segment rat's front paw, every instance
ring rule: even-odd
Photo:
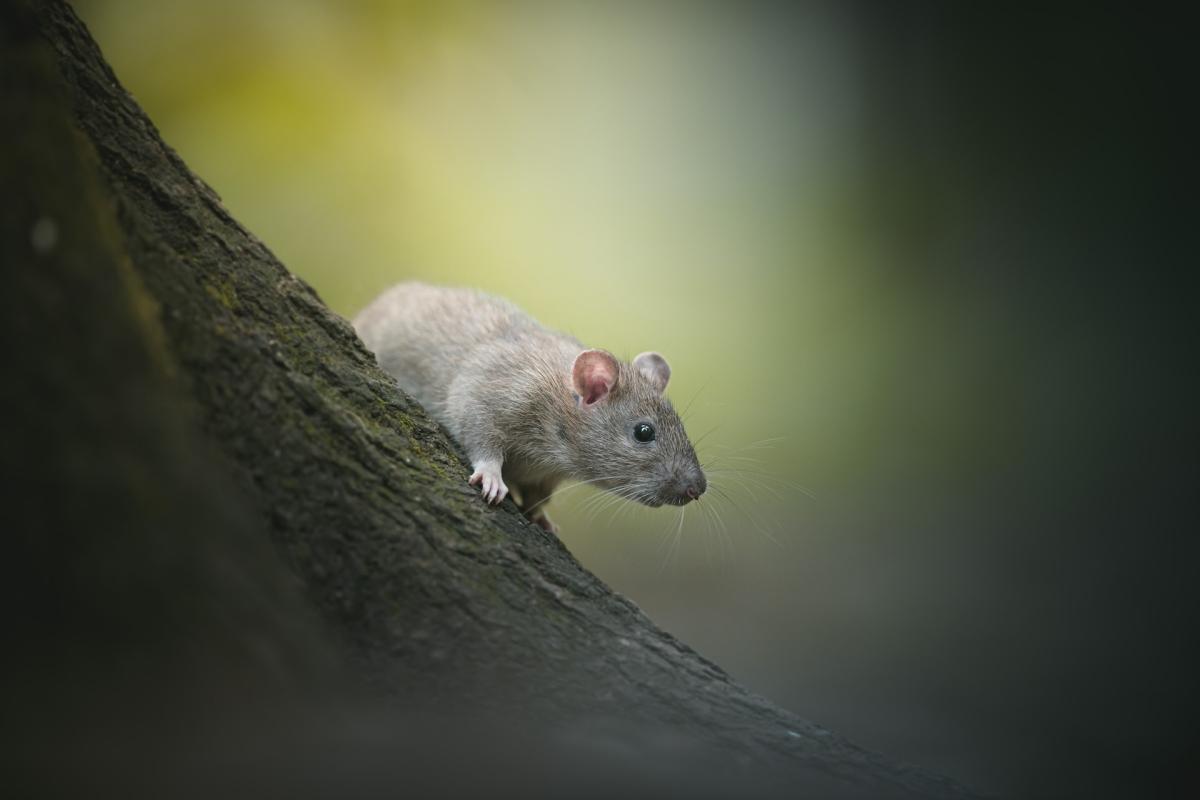
[[[507,495],[509,490],[502,480],[500,464],[494,462],[481,462],[473,466],[475,470],[468,480],[470,485],[479,485],[481,489],[481,495],[489,504],[499,504]]]
[[[535,524],[547,531],[553,534],[558,534],[558,528],[545,513],[538,512],[529,518],[530,522]]]

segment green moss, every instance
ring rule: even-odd
[[[204,288],[207,294],[227,309],[231,311],[236,311],[240,305],[236,290],[232,283],[226,280],[220,280],[214,283],[212,282],[205,283]]]

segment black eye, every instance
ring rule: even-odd
[[[646,423],[637,423],[634,428],[634,437],[636,441],[643,443],[652,442],[655,438],[655,431],[654,427]]]

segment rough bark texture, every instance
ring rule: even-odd
[[[372,720],[374,750],[412,753],[430,712],[429,739],[465,748],[452,760],[480,764],[479,749],[516,726],[542,751],[496,746],[496,762],[523,758],[525,779],[489,784],[495,791],[556,787],[537,771],[541,759],[559,758],[582,773],[600,763],[613,788],[687,787],[700,795],[751,786],[762,792],[957,797],[969,794],[951,782],[868,752],[748,692],[582,568],[555,537],[525,522],[510,503],[488,509],[466,483],[468,469],[442,430],[380,370],[349,327],[225,210],[214,192],[189,171],[118,82],[77,16],[62,2],[3,5],[3,329],[9,354],[3,392],[3,478],[13,490],[19,556],[8,558],[7,607],[22,650],[11,666],[28,720],[19,754],[28,779],[60,758],[88,761],[55,731],[88,720],[141,719],[142,746],[159,740],[155,709],[166,702],[173,725],[192,729],[199,708],[208,722],[235,706],[244,721],[278,700],[328,710],[352,695],[354,708],[387,706]],[[467,735],[446,720],[478,718],[490,735]],[[680,783],[682,769],[721,777]],[[345,726],[316,726],[344,744]],[[318,735],[311,749],[336,759]]]

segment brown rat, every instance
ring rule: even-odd
[[[386,290],[354,319],[355,329],[386,371],[448,429],[466,451],[474,470],[469,480],[491,504],[502,501],[512,485],[525,516],[548,530],[554,530],[543,504],[563,478],[585,481],[650,506],[683,505],[706,492],[706,478],[678,415],[663,394],[671,373],[665,358],[654,352],[642,353],[630,362],[622,362],[606,351],[585,348],[574,338],[545,328],[511,303],[478,291],[405,283]]]

